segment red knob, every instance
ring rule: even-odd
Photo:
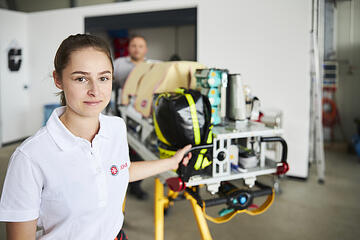
[[[168,186],[172,191],[177,192],[183,191],[186,187],[186,185],[182,180],[180,177],[174,177],[172,178],[166,179],[166,182]]]
[[[288,173],[289,167],[289,166],[287,162],[283,162],[282,165],[278,166],[277,169],[277,173],[275,174],[280,175],[282,175],[286,173],[287,171]]]

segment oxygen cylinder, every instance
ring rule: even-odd
[[[240,74],[229,74],[228,83],[228,97],[227,112],[228,118],[229,118],[236,121],[242,121],[246,120],[246,112],[245,97],[242,80]]]

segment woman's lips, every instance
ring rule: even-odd
[[[101,103],[103,101],[84,101],[85,104],[89,106],[95,106]]]

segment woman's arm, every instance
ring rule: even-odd
[[[7,240],[35,240],[36,236],[36,231],[37,219],[34,220],[25,222],[7,222],[6,225]]]
[[[129,169],[130,178],[129,181],[131,182],[143,179],[172,169],[177,169],[180,161],[184,159],[183,164],[186,166],[188,162],[191,158],[191,153],[187,154],[189,155],[185,157],[183,156],[191,149],[191,145],[187,145],[187,146],[177,151],[173,157],[167,159],[163,159],[150,161],[132,162]]]

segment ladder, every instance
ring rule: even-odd
[[[324,144],[323,137],[322,114],[322,94],[323,74],[324,42],[324,8],[325,4],[324,0],[313,0],[312,22],[311,41],[312,45],[311,58],[311,85],[310,118],[309,162],[311,163],[316,162],[317,167],[318,181],[320,183],[324,183],[325,179],[325,163]]]

